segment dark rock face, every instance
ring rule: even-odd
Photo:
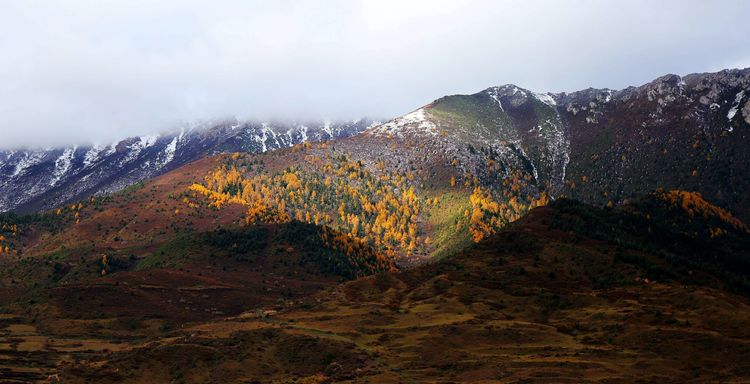
[[[750,102],[750,69],[704,74],[694,74],[683,77],[668,75],[640,87],[620,91],[592,90],[557,96],[563,120],[569,128],[571,146],[565,193],[573,197],[593,203],[616,202],[660,188],[698,191],[711,201],[729,209],[745,219],[750,218],[750,199],[745,191],[750,185],[750,111],[743,111],[743,105]]]
[[[129,138],[109,145],[14,151],[10,150],[0,151],[0,211],[14,211],[25,212],[49,209],[60,204],[85,198],[89,196],[114,192],[142,180],[159,175],[203,156],[215,153],[236,151],[259,152],[287,147],[307,141],[322,141],[348,137],[363,131],[373,124],[372,120],[362,119],[350,122],[269,123],[223,121],[185,129],[168,134]]]

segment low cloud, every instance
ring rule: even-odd
[[[166,130],[185,121],[230,116],[259,119],[349,118],[398,116],[445,94],[472,93],[493,85],[512,83],[538,91],[571,91],[591,86],[617,88],[639,84],[666,73],[682,74],[750,65],[745,30],[750,3],[742,1],[519,1],[368,0],[358,1],[165,1],[0,1],[0,128],[2,135],[1,147],[64,145],[74,143],[111,141],[126,136]]]

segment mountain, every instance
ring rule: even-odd
[[[617,91],[590,90],[567,94],[539,94],[511,85],[490,88],[476,94],[445,96],[408,114],[350,136],[328,141],[306,142],[270,151],[237,150],[242,137],[206,149],[197,159],[116,192],[74,200],[48,211],[0,214],[0,344],[8,346],[0,362],[0,374],[24,382],[58,372],[66,382],[290,382],[364,381],[385,382],[455,381],[642,382],[667,381],[720,382],[748,378],[746,322],[750,319],[750,238],[742,189],[747,182],[748,70],[660,78],[644,86]],[[234,137],[231,123],[217,129]]]
[[[163,173],[204,156],[222,152],[261,152],[287,147],[307,141],[322,141],[351,136],[365,130],[375,122],[366,119],[348,122],[264,123],[229,121],[206,123],[183,128],[179,132],[130,138],[108,145],[80,146],[33,150],[0,150],[0,212],[7,211],[29,212],[47,209],[93,195],[100,195],[115,192],[140,181]]]
[[[366,243],[374,243],[383,252],[405,264],[418,263],[427,258],[445,256],[489,236],[526,214],[531,209],[564,196],[595,205],[617,206],[658,189],[695,192],[745,221],[750,198],[743,192],[750,177],[748,130],[750,75],[749,69],[684,76],[666,76],[640,87],[621,90],[589,90],[568,94],[539,94],[511,85],[489,88],[476,94],[445,96],[410,113],[350,137],[326,143],[299,146],[257,155],[239,153],[221,159],[219,165],[191,186],[186,196],[193,206],[206,205],[216,209],[237,203],[243,211],[235,218],[250,223],[293,219],[316,225],[327,225]]]
[[[514,176],[531,177],[529,194],[541,188],[552,197],[567,196],[597,204],[618,203],[658,188],[697,191],[746,220],[750,217],[750,205],[746,197],[748,161],[748,128],[750,124],[750,68],[684,76],[667,75],[641,86],[621,90],[591,89],[570,93],[537,93],[512,85],[492,87],[476,94],[445,96],[408,114],[372,128],[364,135],[341,145],[351,158],[393,160],[402,172],[404,164],[442,166],[449,163],[460,183],[470,176],[489,189]],[[195,129],[169,135],[132,138],[113,145],[85,148],[77,147],[44,151],[0,151],[0,210],[34,211],[91,195],[111,192],[203,156],[222,151],[262,151],[290,146],[308,139],[316,141],[355,135],[374,124],[367,119],[352,123],[327,124],[264,124],[224,122],[205,129]],[[406,144],[400,151],[392,146]]]
[[[486,162],[497,163],[503,179],[516,169],[533,176],[534,183],[546,189],[553,196],[567,196],[598,204],[617,203],[658,188],[697,191],[743,218],[750,218],[750,199],[746,192],[750,184],[750,68],[684,76],[666,75],[644,85],[621,90],[591,89],[570,93],[536,93],[511,85],[489,88],[476,94],[443,97],[409,114],[372,129],[369,134],[392,137],[396,140],[433,141],[439,143],[435,151],[456,159],[463,173],[477,176],[488,185],[497,184],[496,171],[486,172]],[[485,151],[478,156],[474,155],[480,148]]]

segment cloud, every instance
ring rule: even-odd
[[[331,1],[127,1],[0,1],[0,131],[2,135],[1,147],[60,145],[93,141],[104,142],[130,135],[162,131],[183,121],[229,116],[244,118],[327,118],[387,117],[400,115],[445,94],[474,92],[496,84],[513,83],[539,91],[571,91],[591,86],[616,88],[643,83],[662,74],[717,70],[726,66],[749,65],[744,16],[750,12],[750,4],[742,1],[649,1],[605,2],[589,0],[552,1],[343,0]]]

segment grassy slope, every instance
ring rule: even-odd
[[[215,319],[281,302],[289,303],[356,276],[373,272],[371,266],[388,268],[369,259],[369,265],[352,262],[341,252],[323,244],[318,227],[294,222],[248,228],[239,224],[244,208],[230,206],[222,212],[204,207],[189,209],[181,199],[187,187],[222,162],[223,156],[201,160],[107,198],[84,202],[81,209],[65,207],[59,215],[55,212],[34,216],[10,217],[20,228],[17,236],[8,235],[13,252],[0,254],[0,299],[0,353],[2,378],[34,380],[54,371],[60,361],[81,358],[136,345],[146,338],[158,336],[187,323]],[[72,346],[84,345],[82,352]],[[27,331],[16,332],[19,327]]]
[[[319,382],[324,380],[386,382],[462,381],[469,382],[694,382],[746,380],[750,377],[750,333],[745,325],[750,321],[749,299],[723,291],[723,281],[715,274],[698,271],[685,273],[663,255],[672,248],[667,242],[641,243],[636,240],[648,238],[646,228],[634,229],[618,213],[566,202],[538,209],[502,233],[462,253],[406,272],[380,274],[351,282],[290,308],[268,307],[281,312],[259,317],[253,313],[178,331],[154,345],[105,357],[106,365],[84,363],[68,369],[63,376],[71,382],[83,382],[86,378],[106,382],[137,382],[151,376],[179,382],[220,382],[250,380]],[[609,232],[585,226],[603,218],[616,230]],[[673,272],[654,281],[649,274],[654,265]],[[574,218],[577,226],[560,229],[559,224]],[[612,232],[628,237],[631,242],[611,237]]]

